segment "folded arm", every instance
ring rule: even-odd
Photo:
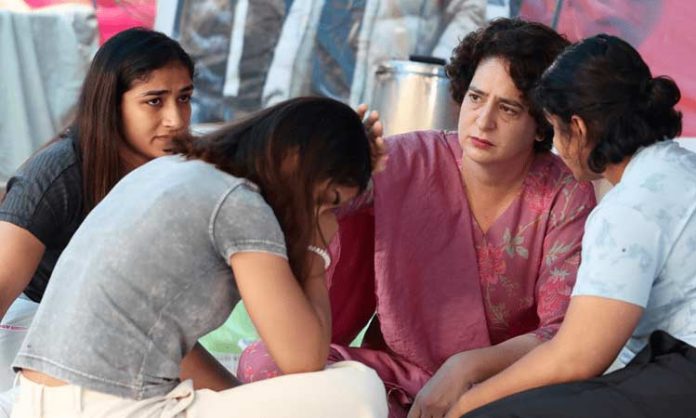
[[[575,296],[572,300],[564,321],[555,337],[532,351],[507,369],[465,393],[448,413],[447,418],[459,417],[469,411],[509,395],[525,390],[552,384],[581,380],[600,375],[613,361],[634,330],[643,312],[640,306],[622,301],[592,296]]]

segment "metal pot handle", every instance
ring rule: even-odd
[[[409,60],[414,62],[418,62],[431,64],[440,65],[444,66],[446,64],[446,60],[445,60],[441,58],[431,56],[415,55],[409,55]]]

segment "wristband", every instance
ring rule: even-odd
[[[329,254],[326,250],[313,245],[309,245],[311,246],[308,246],[308,251],[312,252],[321,257],[324,263],[324,269],[326,270],[330,267],[331,263],[331,258]]]

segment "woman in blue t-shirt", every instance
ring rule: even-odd
[[[587,219],[578,276],[566,317],[557,335],[503,372],[466,392],[446,416],[456,418],[467,412],[466,417],[662,417],[695,417],[696,359],[696,189],[696,156],[671,140],[681,132],[681,115],[674,107],[680,99],[679,89],[669,77],[654,77],[636,50],[623,40],[609,35],[598,35],[575,44],[562,53],[543,76],[536,93],[553,127],[555,148],[578,179],[606,179],[615,185]],[[615,360],[619,370],[599,377]],[[495,400],[532,388],[537,388],[476,409]]]
[[[160,33],[137,27],[120,33],[107,41],[96,54],[88,71],[78,103],[75,121],[65,134],[50,143],[29,159],[7,183],[7,192],[0,206],[0,315],[2,319],[0,338],[0,390],[10,388],[14,377],[10,366],[43,295],[57,260],[76,230],[91,210],[126,173],[156,157],[163,155],[171,137],[188,130],[190,120],[194,65],[190,57],[177,42]]]

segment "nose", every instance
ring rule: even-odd
[[[476,121],[477,127],[483,131],[494,129],[496,125],[494,104],[490,101],[480,108],[479,107]]]
[[[162,122],[163,126],[171,130],[175,131],[183,129],[188,123],[188,119],[187,112],[175,103],[170,103],[163,109]]]

